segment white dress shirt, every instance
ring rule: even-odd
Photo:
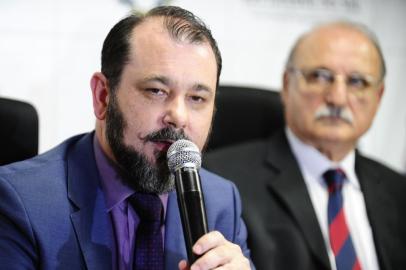
[[[362,269],[369,270],[379,270],[375,246],[373,239],[371,227],[367,215],[364,197],[360,187],[359,181],[355,173],[355,151],[351,151],[344,159],[339,162],[333,162],[313,147],[304,143],[297,138],[288,127],[286,133],[291,148],[297,160],[317,216],[327,249],[332,269],[336,270],[335,260],[334,255],[329,243],[328,219],[327,215],[328,193],[327,186],[322,176],[324,172],[330,169],[340,168],[345,172],[346,176],[342,191],[346,220],[352,239],[355,250]]]

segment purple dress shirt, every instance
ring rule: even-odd
[[[112,252],[113,266],[113,270],[133,270],[134,247],[136,231],[139,221],[139,217],[133,208],[129,204],[127,198],[135,193],[132,189],[123,184],[111,161],[110,161],[101,148],[101,147],[95,134],[94,137],[94,150],[95,158],[99,173],[101,177],[101,185],[105,196],[107,211],[108,212],[112,223],[114,244]],[[168,194],[164,194],[159,196],[163,204],[164,210],[164,217],[166,213]],[[165,231],[164,224],[162,227],[163,240]]]

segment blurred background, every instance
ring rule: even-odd
[[[145,11],[159,4],[178,5],[193,12],[204,20],[217,40],[223,56],[222,84],[256,87],[279,91],[283,69],[290,48],[299,35],[317,23],[332,19],[348,19],[364,23],[374,30],[380,41],[387,64],[386,91],[373,127],[360,142],[359,147],[363,153],[376,159],[401,172],[406,172],[406,88],[406,1],[402,0],[199,0],[189,1],[125,0],[0,0],[0,96],[26,101],[34,105],[39,114],[39,151],[44,152],[72,135],[93,130],[94,120],[89,82],[93,72],[100,70],[100,53],[103,41],[109,30],[117,21],[133,10]]]

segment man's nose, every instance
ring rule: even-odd
[[[334,80],[328,88],[325,95],[325,100],[326,98],[327,103],[332,104],[336,106],[342,106],[346,105],[348,96],[348,91],[346,81],[346,77],[343,75],[337,75]]]
[[[187,126],[188,118],[188,114],[187,105],[183,97],[177,97],[170,100],[168,101],[166,111],[163,120],[165,125],[171,126],[177,129],[183,129]]]

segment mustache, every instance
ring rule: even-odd
[[[189,139],[185,134],[183,129],[177,130],[171,127],[167,127],[156,131],[152,132],[146,135],[145,137],[141,138],[145,141],[157,142],[158,141],[176,141],[182,139],[190,140]]]
[[[339,107],[335,106],[323,105],[315,112],[315,119],[319,119],[325,117],[331,117],[338,118],[350,124],[353,124],[353,120],[354,120],[352,112],[347,108],[345,107]]]

